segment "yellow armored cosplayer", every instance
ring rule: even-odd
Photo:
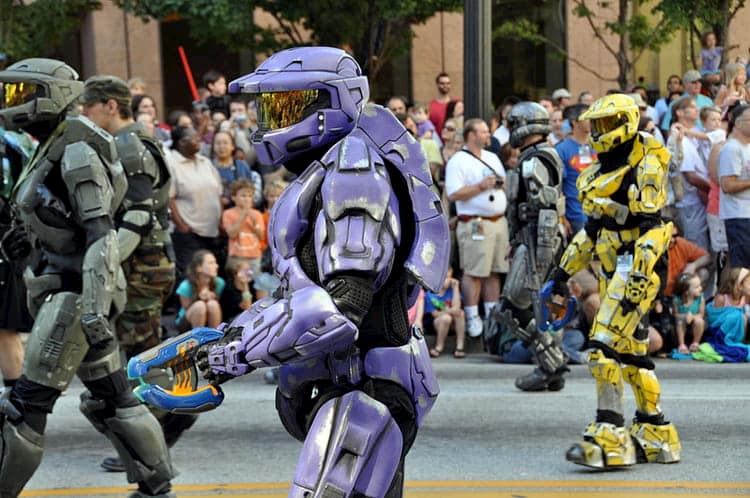
[[[650,135],[638,133],[639,111],[634,101],[626,95],[616,94],[600,98],[579,119],[592,120],[591,146],[598,152],[598,160],[578,177],[577,186],[584,213],[589,217],[586,225],[572,240],[563,255],[560,263],[541,293],[544,300],[554,294],[567,296],[566,282],[569,276],[584,268],[595,254],[601,263],[599,282],[601,305],[589,335],[590,348],[589,367],[597,385],[598,406],[596,418],[584,431],[583,440],[573,445],[565,455],[569,461],[594,468],[615,468],[642,462],[670,463],[679,461],[681,446],[674,424],[666,421],[659,404],[660,386],[653,370],[655,366],[647,354],[647,332],[639,325],[642,316],[649,310],[660,287],[666,280],[666,261],[663,257],[671,234],[671,226],[662,222],[659,211],[666,203],[668,151]],[[624,426],[623,393],[625,380],[632,387],[636,402],[636,415],[629,430]]]

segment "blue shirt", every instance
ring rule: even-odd
[[[444,310],[450,307],[453,299],[453,290],[449,287],[444,294],[437,294],[430,291],[425,291],[425,296],[424,313],[430,313],[439,310]]]
[[[175,293],[179,296],[185,297],[189,299],[194,299],[194,290],[192,285],[188,279],[184,279],[180,284],[176,290]],[[215,292],[217,299],[220,298],[226,285],[225,280],[222,278],[217,276],[215,279]],[[184,315],[186,311],[185,309],[181,307],[176,318],[175,322],[178,323]]]
[[[569,137],[556,145],[555,148],[563,164],[562,181],[562,190],[566,200],[566,211],[565,215],[568,220],[572,222],[581,222],[585,223],[587,219],[583,212],[581,204],[578,198],[578,191],[576,186],[576,182],[579,174],[596,160],[596,152],[592,150],[588,144],[580,144],[570,137]],[[584,147],[588,150],[590,156],[586,159]]]

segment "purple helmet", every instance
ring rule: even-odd
[[[269,57],[252,73],[232,81],[229,85],[229,93],[253,93],[257,109],[259,128],[253,136],[253,141],[260,163],[268,165],[284,164],[288,167],[291,159],[326,145],[331,145],[352,131],[362,110],[369,97],[368,82],[354,58],[342,50],[329,47],[302,47],[284,50]]]

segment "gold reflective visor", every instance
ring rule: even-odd
[[[319,90],[315,89],[313,90],[303,90],[280,92],[268,92],[256,94],[255,97],[259,127],[266,130],[273,130],[287,127],[297,123],[310,114],[305,112],[307,108],[318,101],[319,94]]]
[[[2,89],[0,92],[0,108],[4,109],[21,105],[32,99],[28,98],[35,96],[37,91],[37,86],[35,83],[21,82],[16,82],[12,83],[1,83]]]
[[[623,122],[621,114],[617,114],[613,116],[608,116],[599,118],[591,119],[591,128],[593,133],[598,135],[605,134],[619,127]]]

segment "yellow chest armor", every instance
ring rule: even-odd
[[[597,162],[582,172],[579,176],[576,183],[584,214],[593,219],[608,217],[613,219],[619,224],[623,224],[629,214],[656,213],[666,204],[666,195],[667,165],[670,155],[661,144],[649,135],[640,135],[636,139],[626,164],[612,171],[604,173],[601,170],[601,164]],[[623,188],[627,189],[627,204],[613,200],[612,196]],[[623,181],[631,170],[635,170],[635,176],[628,185],[623,185]]]
[[[623,180],[632,167],[631,165],[625,165],[613,171],[605,173],[601,173],[601,165],[597,162],[582,172],[577,179],[576,185],[579,192],[578,197],[581,202],[583,211],[586,216],[596,219],[606,216],[613,218],[619,223],[624,223],[629,213],[628,206],[613,200],[611,196],[621,189]]]

